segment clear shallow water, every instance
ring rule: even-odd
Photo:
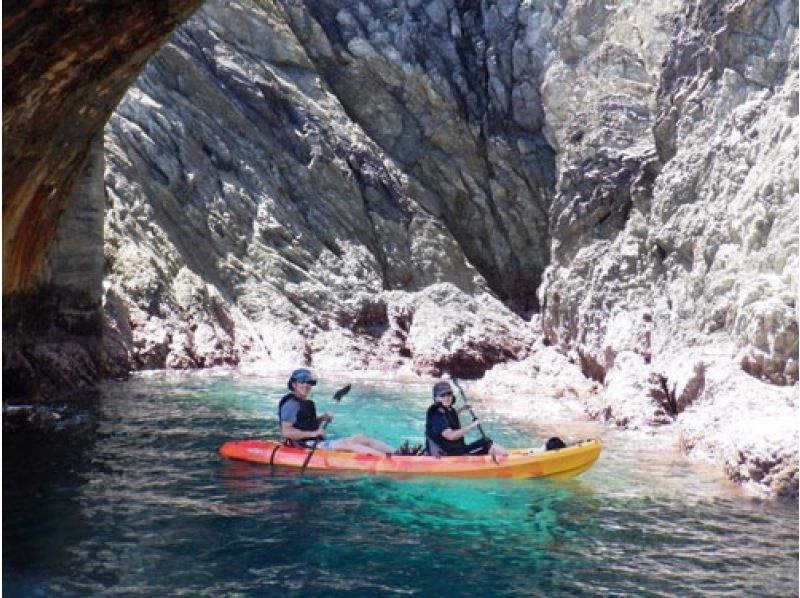
[[[641,453],[641,442],[600,429],[606,447],[594,469],[568,482],[413,479],[290,472],[220,459],[216,451],[224,440],[276,434],[276,403],[282,392],[282,381],[206,374],[182,376],[158,375],[107,386],[100,397],[64,414],[64,431],[48,434],[3,435],[3,596],[168,595],[209,596],[375,596],[379,595],[458,596],[796,596],[798,587],[798,511],[796,506],[749,498],[720,479],[714,470],[689,464],[657,446]],[[423,414],[429,400],[427,387],[376,386],[357,382],[337,410],[330,432],[335,435],[363,431],[396,445],[405,439],[420,441]],[[543,442],[534,427],[480,410],[490,433],[506,446],[536,446]],[[317,406],[326,409],[335,386],[316,387]]]

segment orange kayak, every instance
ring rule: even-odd
[[[348,452],[316,450],[307,467],[315,470],[361,472],[375,474],[402,474],[489,478],[531,478],[549,476],[561,478],[575,476],[589,469],[598,458],[601,451],[600,440],[586,440],[565,448],[548,451],[537,449],[513,449],[508,456],[498,458],[497,463],[489,455],[441,457],[388,455],[376,456]],[[246,440],[226,442],[220,449],[221,455],[227,458],[284,467],[301,468],[308,454],[309,450],[285,446],[277,441]]]

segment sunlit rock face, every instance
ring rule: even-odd
[[[414,356],[414,345],[390,357],[375,342],[374,327],[364,333],[361,296],[386,292],[415,292],[445,281],[468,295],[488,291],[522,314],[536,307],[536,289],[548,258],[547,210],[555,180],[553,155],[541,132],[542,121],[535,89],[537,66],[522,61],[530,103],[514,102],[513,41],[507,34],[521,17],[515,12],[419,6],[402,10],[362,5],[274,3],[241,2],[207,4],[151,62],[110,121],[106,131],[108,215],[105,235],[111,298],[123,297],[131,324],[130,357],[137,367],[197,367],[255,359],[321,362],[333,354],[326,339],[340,333],[352,339],[335,341],[352,354],[352,366],[391,367],[406,364],[421,373],[437,369],[424,364],[447,359]],[[488,356],[464,358],[462,370],[474,375],[520,351],[483,344]]]
[[[543,64],[536,38],[541,32],[532,7],[516,1],[479,4],[437,0],[432,2],[305,2],[301,11],[296,3],[285,2],[290,25],[323,78],[348,113],[407,176],[409,195],[453,234],[463,252],[498,297],[520,310],[536,308],[535,292],[549,258],[548,211],[555,181],[554,156],[542,133],[543,115],[537,85]]]
[[[591,3],[568,7],[556,29],[556,51],[543,76],[542,92],[547,136],[557,153],[558,183],[550,214],[553,256],[541,289],[545,340],[571,356],[585,374],[603,383],[603,391],[586,405],[590,414],[626,428],[676,422],[684,451],[721,461],[732,480],[746,480],[784,496],[797,496],[797,428],[783,423],[796,420],[798,365],[797,285],[798,257],[798,55],[796,2],[748,2],[616,3]]]
[[[685,347],[706,347],[741,370],[773,384],[792,384],[797,380],[796,265],[797,180],[794,165],[796,8],[790,3],[696,4],[691,2],[550,4],[503,2],[479,8],[438,1],[423,3],[211,3],[157,56],[110,122],[106,135],[110,216],[106,233],[112,295],[129,298],[133,331],[146,331],[131,355],[138,366],[228,364],[254,353],[271,352],[264,338],[280,325],[310,338],[358,317],[328,315],[349,310],[357,293],[420,289],[439,281],[449,281],[468,293],[486,289],[523,313],[537,305],[532,290],[540,288],[545,339],[581,362],[586,375],[604,381],[620,353],[631,353],[645,375],[666,373],[659,360]]]
[[[99,0],[67,0],[56,2],[7,2],[3,4],[3,395],[50,397],[93,385],[101,377],[125,371],[125,365],[108,361],[100,343],[102,324],[101,297],[102,281],[103,182],[102,127],[147,60],[174,28],[187,18],[200,1],[192,0],[158,3],[137,0],[113,5]]]
[[[593,25],[588,38],[559,34],[562,56],[575,55],[577,42],[590,59],[573,65],[555,60],[544,75],[543,94],[548,134],[559,154],[559,182],[551,213],[554,257],[543,286],[545,335],[560,347],[578,352],[587,372],[601,380],[614,366],[616,356],[627,350],[639,354],[643,362],[658,368],[659,360],[687,347],[709,347],[709,359],[735,360],[743,371],[775,385],[797,382],[797,221],[798,217],[797,138],[797,5],[788,2],[686,3],[672,25],[674,36],[664,35],[668,14],[643,15],[645,9],[621,4],[613,9],[582,7],[564,22],[577,30]],[[571,74],[581,94],[569,94],[559,82]],[[633,30],[650,43],[641,50]],[[603,119],[602,127],[580,125]],[[658,11],[675,9],[662,2]]]

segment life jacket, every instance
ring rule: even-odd
[[[426,451],[433,456],[440,456],[463,450],[466,444],[463,438],[454,441],[446,439],[441,433],[433,430],[432,423],[432,418],[437,412],[444,415],[447,421],[449,429],[456,430],[461,428],[460,421],[456,410],[451,407],[446,409],[439,404],[435,403],[428,408],[426,418]]]
[[[292,393],[289,393],[280,400],[278,407],[278,418],[280,423],[280,412],[285,403],[291,400],[297,401],[300,406],[294,427],[303,431],[314,431],[318,429],[319,425],[314,402],[310,399],[302,400],[298,398]],[[306,448],[313,445],[315,442],[322,439],[322,436],[315,439],[294,440],[286,439],[285,443],[291,446],[296,446]]]

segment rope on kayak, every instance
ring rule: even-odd
[[[271,454],[269,462],[269,465],[272,466],[274,465],[274,457],[276,453],[282,446],[281,444],[276,444]]]

